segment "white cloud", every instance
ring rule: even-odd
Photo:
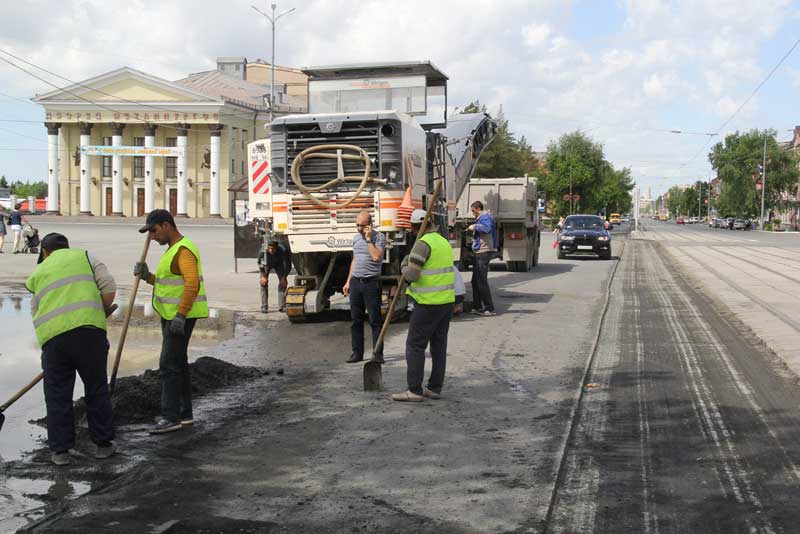
[[[617,6],[625,11],[622,27],[604,27],[609,21],[597,20],[595,30],[613,36],[604,39],[582,34],[569,24],[580,4],[558,0],[450,1],[280,0],[279,10],[298,8],[278,22],[276,62],[294,66],[429,58],[450,76],[449,102],[454,107],[478,98],[493,109],[503,104],[514,132],[525,135],[537,149],[566,132],[580,127],[604,144],[610,157],[620,164],[630,163],[636,172],[658,175],[676,174],[675,164],[685,162],[706,141],[702,138],[664,134],[652,129],[715,130],[738,106],[771,66],[760,63],[761,46],[785,24],[793,23],[798,11],[789,0],[738,1],[730,0],[622,0]],[[170,79],[213,67],[216,56],[241,55],[270,59],[270,25],[249,7],[253,0],[198,0],[110,2],[106,0],[30,0],[0,5],[0,46],[76,81],[126,65]],[[25,97],[50,90],[49,86],[0,63],[4,92]],[[0,166],[26,160],[15,169],[36,178],[44,168],[39,159],[19,160],[22,156],[0,153]],[[735,125],[751,119],[760,107],[756,98],[741,114]],[[679,173],[700,172],[708,167],[702,155]],[[0,146],[23,146],[27,140],[0,138]],[[20,109],[0,105],[0,115],[20,115]],[[671,118],[673,109],[687,105],[693,111]],[[37,108],[18,104],[31,116]],[[45,134],[43,127],[25,133]],[[800,74],[793,77],[800,88]]]
[[[551,27],[545,23],[543,24],[533,24],[522,27],[522,34],[525,41],[528,46],[535,49],[543,47],[547,42],[552,32]]]

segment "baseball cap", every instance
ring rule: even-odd
[[[174,219],[170,212],[164,209],[154,209],[148,214],[145,225],[139,229],[139,233],[147,233],[154,225],[165,222],[170,222],[174,228],[175,224]]]
[[[64,249],[69,249],[69,244],[67,239],[64,235],[57,233],[49,233],[40,241],[40,251],[37,263],[41,263],[44,259],[43,252],[46,250],[51,253],[55,250]]]
[[[426,210],[420,209],[415,209],[412,213],[410,219],[410,223],[414,225],[421,225],[425,218],[426,214]]]

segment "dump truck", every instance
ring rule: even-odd
[[[429,61],[396,63],[343,65],[302,69],[308,77],[309,113],[276,118],[270,125],[270,137],[249,144],[249,184],[251,216],[264,227],[264,236],[276,238],[289,249],[297,275],[287,291],[286,313],[293,323],[329,308],[331,296],[342,291],[348,276],[357,213],[365,210],[372,215],[373,227],[387,237],[382,270],[383,301],[387,304],[399,284],[401,262],[413,244],[409,221],[413,208],[429,208],[437,182],[443,183],[439,199],[431,210],[442,236],[451,237],[455,222],[457,201],[475,169],[479,156],[495,135],[497,124],[484,113],[457,115],[447,120],[447,76]],[[397,309],[407,307],[402,295]]]
[[[462,267],[467,268],[475,261],[472,249],[473,235],[465,229],[474,221],[470,208],[475,201],[482,201],[485,210],[492,214],[497,226],[499,256],[506,264],[508,270],[515,272],[527,272],[538,264],[540,240],[540,229],[538,203],[537,180],[530,176],[511,178],[470,178],[458,202],[456,222],[454,234],[460,238],[456,256]]]

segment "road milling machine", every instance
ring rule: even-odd
[[[270,138],[249,144],[250,215],[264,226],[265,234],[281,241],[290,252],[297,275],[287,293],[286,312],[293,323],[329,308],[331,297],[342,289],[348,278],[357,213],[365,210],[372,215],[373,227],[388,238],[383,258],[382,278],[384,309],[399,284],[401,262],[413,244],[409,220],[414,208],[429,208],[437,182],[442,181],[440,197],[431,210],[441,233],[457,248],[460,240],[454,232],[458,199],[477,164],[481,152],[494,137],[497,125],[484,113],[447,116],[447,76],[428,61],[379,64],[358,64],[303,69],[308,78],[308,114],[283,116],[270,124]],[[404,300],[399,301],[397,310],[406,309]]]

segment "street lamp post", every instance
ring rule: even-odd
[[[767,172],[766,165],[766,154],[767,140],[767,136],[765,133],[764,141],[763,154],[762,177],[762,189],[761,202],[760,225],[759,229],[764,230],[764,217],[765,201],[766,179]]]
[[[277,4],[273,3],[270,5],[272,14],[270,15],[262,11],[255,6],[250,6],[255,10],[269,20],[271,24],[272,34],[272,48],[271,71],[270,102],[270,124],[273,120],[274,116],[274,91],[275,57],[275,24],[279,19],[295,10],[297,8],[292,8],[277,15],[275,15]]]

